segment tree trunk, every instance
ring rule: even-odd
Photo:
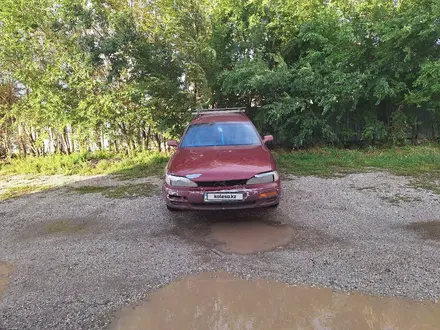
[[[27,154],[27,148],[25,140],[24,142],[23,136],[20,136],[21,152],[22,156],[26,158]]]
[[[159,134],[154,134],[155,139],[157,143],[159,152],[163,151],[162,150],[161,143],[160,139]]]
[[[58,137],[58,136],[55,132],[54,135],[54,153],[59,153],[61,152],[60,147],[60,143]]]
[[[27,148],[26,143],[23,138],[23,129],[21,125],[18,125],[18,138],[19,144],[18,142],[19,150],[19,154],[25,157],[26,157],[27,153]]]
[[[128,156],[130,159],[133,155],[132,148],[132,143],[131,139],[128,139],[128,144],[127,148],[128,146],[127,150]]]
[[[101,150],[105,150],[106,149],[105,142],[105,136],[101,125],[100,132],[100,140]]]
[[[50,154],[55,152],[54,140],[53,135],[52,128],[50,127],[48,128],[49,140],[48,148],[47,152]],[[46,153],[46,150],[45,151]]]
[[[67,149],[67,153],[70,155],[72,153],[73,149],[73,145],[71,137],[71,127],[70,125],[66,125],[64,129],[64,137],[66,141]]]
[[[5,157],[8,158],[12,157],[12,146],[11,139],[8,133],[8,131],[5,131],[4,139]]]
[[[147,147],[146,144],[147,138],[146,134],[145,127],[142,127],[141,130],[140,134],[141,136],[141,143],[142,151],[145,151]]]
[[[59,134],[58,133],[58,138],[61,143],[61,149],[62,153],[67,154],[68,154],[68,147],[66,139],[65,141],[65,136],[64,132]]]
[[[38,136],[39,136],[38,131],[36,131],[34,127],[31,127],[30,137],[31,143],[32,148],[35,156],[40,156],[40,149],[37,144]]]
[[[149,150],[150,140],[151,135],[150,128],[151,127],[148,127],[148,130],[146,136],[146,146],[147,150]]]

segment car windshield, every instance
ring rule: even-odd
[[[191,125],[184,136],[181,145],[182,148],[195,147],[220,146],[256,145],[262,145],[257,132],[251,123],[243,122],[214,122],[212,123],[199,123]]]

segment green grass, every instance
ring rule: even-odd
[[[331,148],[324,148],[301,151],[288,152],[277,150],[275,154],[282,174],[292,174],[301,176],[312,175],[323,177],[329,177],[351,173],[384,170],[397,175],[413,176],[413,186],[428,189],[440,193],[439,185],[433,181],[440,179],[440,145],[428,145],[424,146],[411,146],[398,148],[354,150]],[[141,152],[130,158],[105,152],[97,153],[79,153],[71,155],[55,155],[44,157],[29,157],[25,159],[13,159],[8,163],[0,164],[0,177],[6,177],[19,174],[46,175],[60,174],[67,175],[77,174],[81,175],[112,174],[121,179],[127,179],[151,176],[162,176],[169,156],[163,153]],[[17,188],[17,191],[8,191],[7,194],[12,196],[23,194],[19,190],[27,188]]]
[[[53,175],[57,174],[68,175],[85,175],[108,174],[114,174],[123,179],[151,176],[159,176],[164,173],[164,169],[168,160],[168,156],[160,153],[146,152],[138,153],[134,156],[130,158],[124,156],[102,152],[97,153],[78,153],[70,155],[53,155],[42,157],[33,157],[13,159],[6,163],[0,164],[0,176],[5,177],[22,174],[43,175]]]
[[[402,175],[418,177],[424,175],[432,176],[440,179],[440,146],[413,146],[411,147],[380,149],[356,150],[351,150],[331,148],[326,148],[303,151],[298,151],[289,153],[283,152],[276,152],[278,163],[281,171],[285,173],[297,175],[314,175],[324,177],[329,177],[341,174],[370,171],[375,170],[385,170],[397,175]]]
[[[440,146],[407,146],[409,147],[380,149],[353,150],[330,148],[325,148],[303,151],[298,151],[289,153],[283,152],[276,152],[278,162],[280,170],[283,174],[291,174],[301,176],[313,175],[323,177],[333,177],[346,174],[373,171],[388,171],[396,175],[408,176],[412,177],[412,186],[429,190],[440,195],[440,186],[435,181],[440,180]]]
[[[439,195],[440,195],[440,184],[436,183],[435,183],[434,179],[435,180],[439,181],[440,179],[438,174],[434,175],[424,174],[426,175],[421,175],[415,178],[414,178],[412,183],[414,187],[432,191],[433,192]]]
[[[0,201],[9,199],[16,198],[33,193],[39,192],[51,189],[54,187],[50,186],[43,186],[31,185],[28,185],[24,186],[19,186],[7,188],[5,192],[1,193],[0,194]]]

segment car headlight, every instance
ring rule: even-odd
[[[277,181],[279,179],[279,175],[277,171],[270,171],[272,172],[267,172],[258,174],[253,177],[247,181],[246,185],[260,184],[269,183]]]
[[[183,177],[166,174],[166,175],[165,179],[167,184],[171,186],[182,187],[197,187],[198,185],[194,182],[187,178]]]

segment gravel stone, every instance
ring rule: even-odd
[[[290,177],[283,182],[284,197],[278,209],[232,212],[168,212],[160,196],[110,199],[98,193],[80,194],[73,192],[69,187],[100,185],[107,186],[152,183],[160,185],[160,179],[148,178],[126,181],[119,181],[109,176],[32,178],[31,184],[48,184],[59,188],[0,202],[0,260],[12,264],[14,268],[6,288],[0,298],[0,329],[105,329],[115,312],[128,305],[140,303],[154,290],[188,275],[206,271],[225,271],[246,279],[266,278],[288,283],[326,286],[339,290],[354,290],[369,294],[398,297],[416,300],[438,300],[440,296],[440,239],[420,234],[411,224],[428,222],[440,225],[440,196],[419,188],[412,188],[410,178],[394,176],[388,173],[366,173],[328,179],[313,177]],[[209,233],[209,225],[218,221],[244,221],[248,218],[290,225],[296,232],[291,243],[271,251],[245,255],[222,253],[203,238]],[[25,176],[0,183],[0,191],[16,184],[30,184]],[[48,226],[60,223],[59,232],[49,232]]]

